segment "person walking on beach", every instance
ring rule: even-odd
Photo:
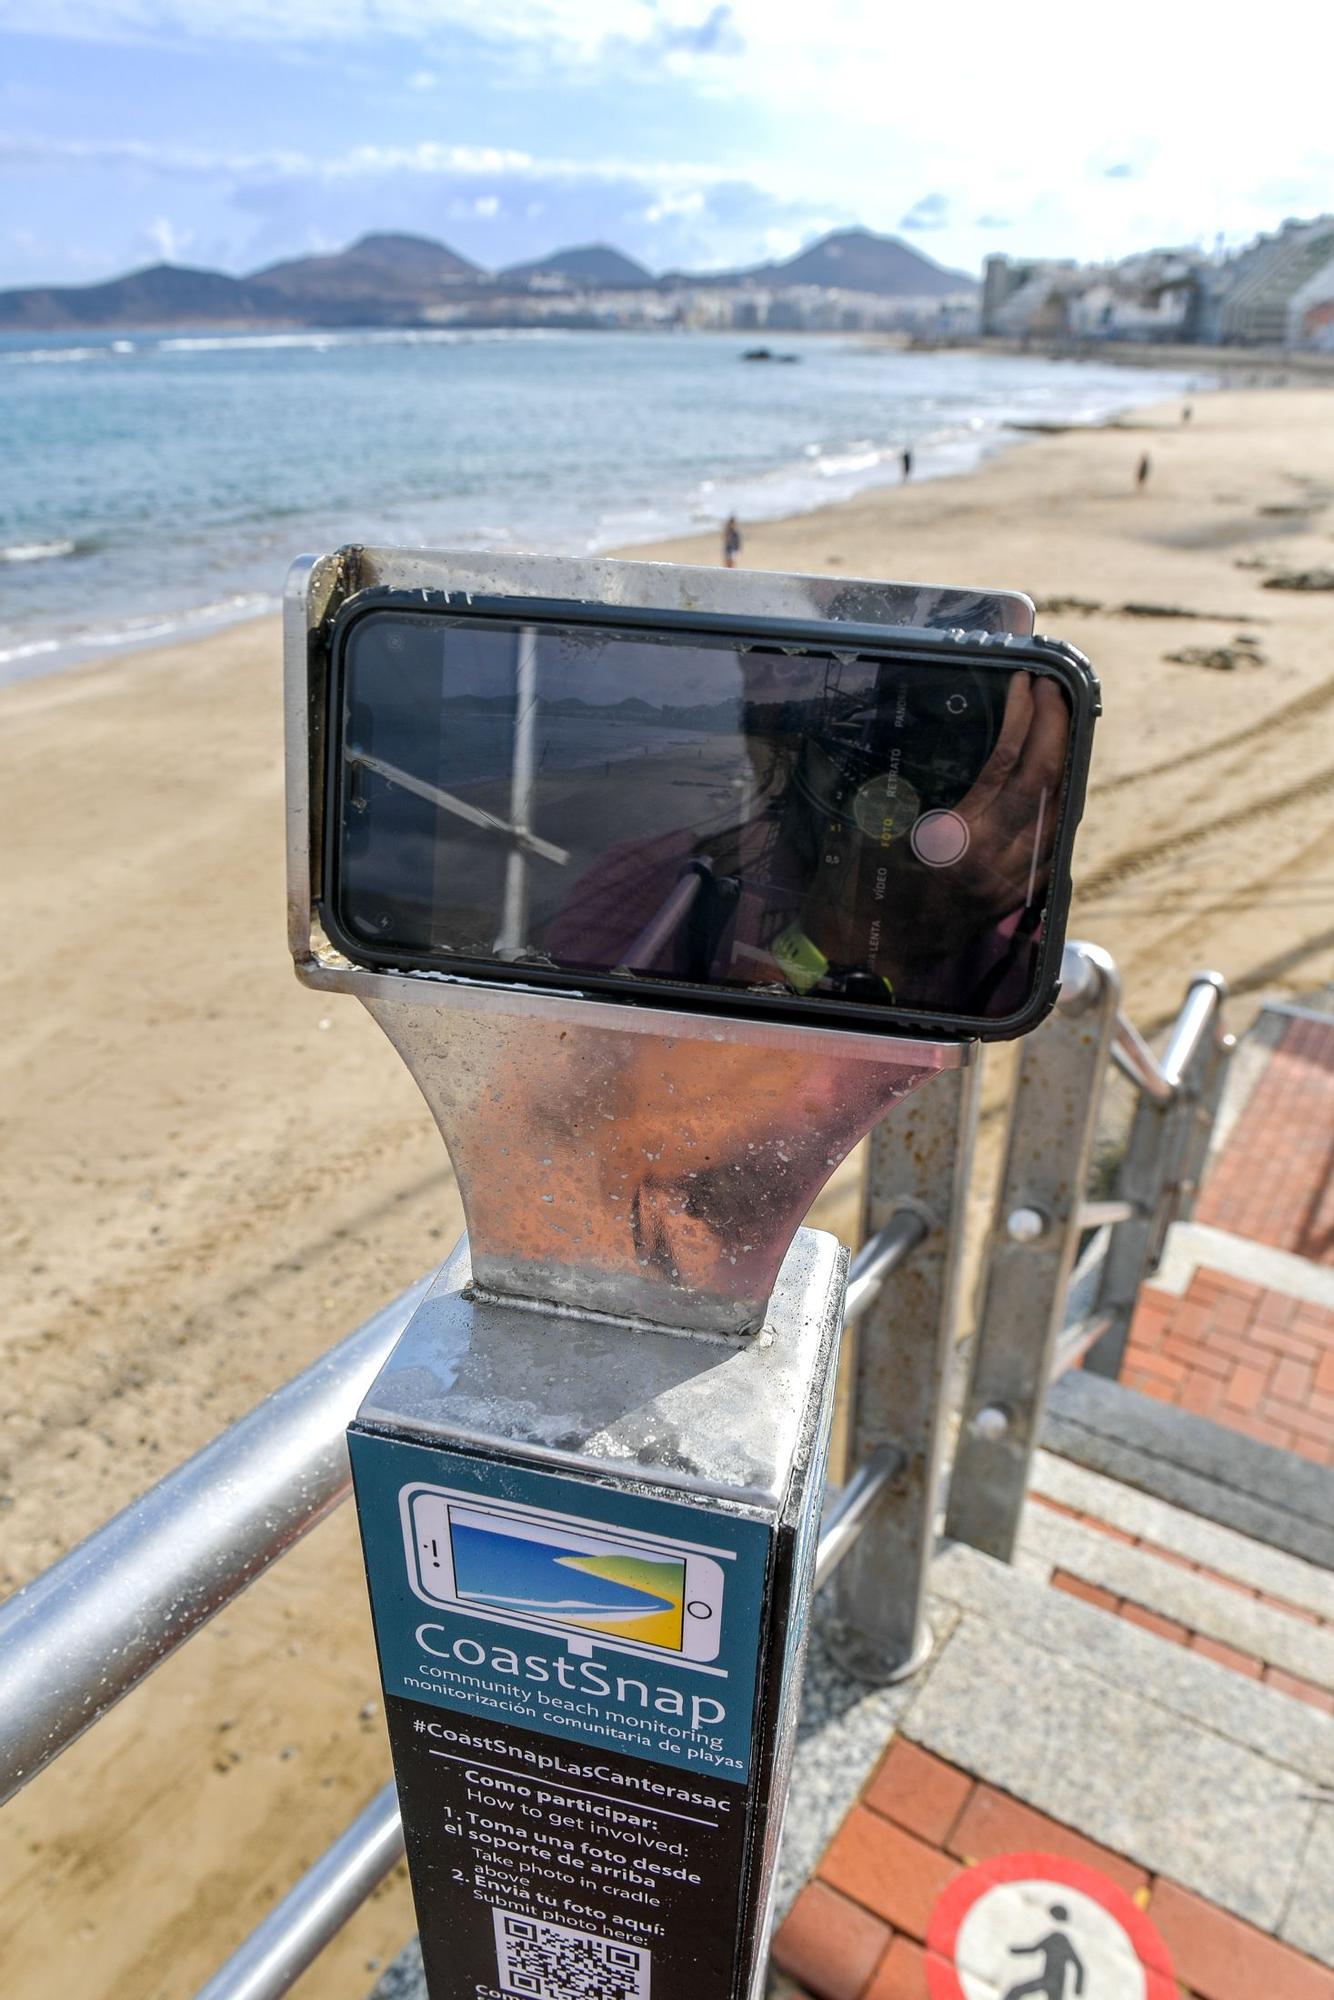
[[[1042,1956],[1042,1970],[1033,1978],[1010,1987],[1003,2000],[1068,2000],[1066,1975],[1071,1969],[1074,1974],[1073,1997],[1082,1996],[1085,1990],[1085,1966],[1064,1931],[1054,1930],[1030,1946],[1009,1946],[1011,1956]],[[1058,1925],[1068,1921],[1069,1913],[1064,1905],[1054,1904],[1048,1913]]]
[[[1147,452],[1140,457],[1136,472],[1136,488],[1142,491],[1149,480],[1151,469],[1151,458]]]
[[[904,482],[908,481],[912,475],[913,457],[911,448],[905,447],[901,454],[902,475]]]
[[[732,514],[727,518],[722,531],[722,557],[723,565],[728,568],[735,567],[736,559],[742,547],[742,536],[736,516]]]

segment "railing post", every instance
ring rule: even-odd
[[[920,1664],[931,1642],[924,1615],[927,1573],[933,1547],[940,1468],[947,1428],[963,1226],[980,1099],[981,1063],[937,1076],[929,1087],[897,1107],[871,1134],[862,1216],[863,1237],[870,1238],[904,1205],[918,1207],[930,1221],[930,1233],[908,1260],[889,1274],[858,1324],[853,1378],[849,1478],[884,1444],[894,1447],[898,1460],[838,1573],[836,1618],[830,1637],[848,1670],[875,1682],[904,1677]]]
[[[1004,1162],[979,1291],[977,1328],[948,1503],[946,1533],[1003,1561],[1012,1557],[1071,1274],[1085,1217],[1083,1200],[1118,1007],[1120,981],[1109,956],[1087,944],[1067,947],[1062,1008],[1028,1039],[1021,1050]]]
[[[1119,1376],[1140,1288],[1158,1263],[1171,1224],[1192,1211],[1232,1042],[1218,1031],[1216,1015],[1226,985],[1219,973],[1204,972],[1193,978],[1161,1065],[1172,1094],[1162,1101],[1143,1094],[1134,1114],[1117,1192],[1134,1206],[1135,1214],[1113,1230],[1098,1298],[1098,1312],[1110,1315],[1111,1325],[1089,1352],[1084,1365],[1091,1372],[1115,1380]]]

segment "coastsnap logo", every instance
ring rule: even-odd
[[[413,1483],[400,1490],[400,1506],[409,1583],[420,1600],[475,1618],[560,1637],[569,1654],[591,1661],[596,1647],[646,1658],[665,1658],[716,1675],[724,1616],[724,1565],[734,1553],[434,1486]]]
[[[443,1625],[424,1621],[414,1632],[418,1647],[434,1659],[447,1661],[467,1674],[482,1671],[551,1692],[536,1696],[538,1706],[556,1708],[566,1713],[598,1715],[600,1710],[591,1703],[581,1710],[576,1701],[566,1701],[565,1696],[591,1696],[621,1708],[678,1720],[690,1734],[717,1727],[726,1721],[726,1705],[717,1698],[683,1690],[617,1672],[599,1660],[518,1654],[514,1649],[459,1636],[451,1637]]]

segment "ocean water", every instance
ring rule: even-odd
[[[589,552],[713,526],[734,510],[744,522],[799,512],[899,477],[899,452],[911,445],[916,479],[964,470],[1014,435],[1013,423],[1092,421],[1185,387],[1183,375],[1103,365],[959,353],[915,354],[874,347],[854,336],[375,332],[6,337],[0,340],[0,682],[272,609],[293,555],[350,541]],[[800,357],[797,365],[743,363],[741,354],[758,340]]]

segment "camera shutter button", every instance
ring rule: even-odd
[[[953,865],[962,859],[968,848],[970,837],[968,826],[959,814],[945,808],[924,813],[915,823],[910,834],[910,844],[915,855],[926,866],[941,868]]]

